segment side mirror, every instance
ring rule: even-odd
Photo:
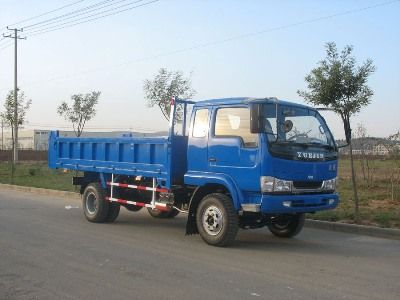
[[[253,133],[259,133],[264,132],[264,120],[262,112],[263,106],[262,104],[258,103],[252,103],[254,104],[250,104],[250,132]]]

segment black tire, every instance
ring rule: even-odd
[[[130,189],[115,189],[114,192],[119,198],[132,201],[144,202],[142,198],[140,193],[136,190]],[[123,206],[128,210],[134,212],[141,210],[143,207],[144,206],[133,205],[131,204],[127,204]]]
[[[163,219],[173,218],[179,214],[179,211],[175,209],[171,209],[170,211],[163,211],[156,209],[147,208],[150,215],[155,218],[165,218]]]
[[[224,194],[214,193],[206,196],[201,200],[196,213],[196,222],[198,230],[203,240],[207,243],[211,245],[223,247],[232,244],[237,234],[239,227],[238,216],[233,206],[231,198]]]
[[[97,183],[91,183],[85,188],[82,199],[83,203],[83,211],[85,216],[88,221],[98,223],[106,222],[108,216],[109,210],[109,202],[105,198],[105,190]]]
[[[173,218],[177,216],[180,212],[178,210],[174,209],[172,209],[169,213],[168,218]]]
[[[109,223],[110,223],[114,222],[117,218],[119,214],[120,210],[120,204],[116,203],[109,203],[109,210],[105,221]]]
[[[287,238],[293,237],[300,233],[304,225],[305,219],[305,214],[303,213],[298,213],[300,214],[290,215],[284,215],[280,217],[272,223],[268,225],[269,230],[276,236],[280,237]]]
[[[126,207],[125,208],[130,211],[135,212],[136,212],[142,209],[144,207],[142,206],[128,204],[124,206]]]

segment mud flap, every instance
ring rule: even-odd
[[[196,214],[195,209],[191,206],[189,209],[188,217],[186,225],[186,235],[199,234],[196,222]]]

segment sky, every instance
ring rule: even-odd
[[[305,103],[296,91],[306,89],[304,78],[325,56],[325,43],[334,41],[340,50],[347,45],[354,45],[353,53],[359,65],[370,57],[377,69],[367,82],[374,92],[371,104],[351,119],[353,130],[360,124],[366,127],[368,136],[386,137],[400,130],[400,1],[368,0],[299,1],[237,0],[145,0],[141,1],[125,0],[17,0],[0,0],[0,32],[8,34],[7,25],[25,29],[20,35],[28,38],[18,42],[18,85],[33,102],[26,116],[25,129],[43,128],[65,130],[73,127],[55,112],[62,101],[69,101],[72,94],[102,91],[95,118],[86,125],[87,130],[103,131],[116,130],[151,131],[166,130],[168,125],[158,108],[147,108],[144,98],[143,81],[154,77],[162,66],[172,71],[178,70],[191,77],[192,85],[196,92],[194,100],[243,96],[256,97],[274,97],[298,103]],[[59,24],[38,23],[89,6],[99,7],[100,2],[107,6],[104,10],[121,6],[120,10],[146,4],[117,14],[74,26],[35,35],[35,31]],[[14,84],[14,51],[11,40],[0,38],[0,108]],[[334,114],[326,111],[324,115],[336,138],[344,138],[341,120]],[[68,6],[51,13],[32,18],[64,6]],[[76,20],[70,17],[60,23]],[[82,14],[78,18],[88,17]],[[90,14],[102,12],[98,10]]]

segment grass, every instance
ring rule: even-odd
[[[364,160],[364,172],[362,171],[362,160],[356,160],[355,163],[357,178],[357,182],[360,204],[360,224],[396,228],[400,228],[400,160],[383,160],[376,159],[368,161],[368,168]],[[73,171],[65,172],[62,170],[49,169],[46,162],[25,162],[17,165],[14,178],[13,184],[27,186],[61,190],[74,192],[75,188],[71,183]],[[324,211],[313,214],[309,214],[308,217],[313,219],[355,223],[353,192],[351,180],[350,160],[342,158],[339,162],[339,179],[338,190],[341,201],[338,207],[334,210]],[[0,162],[0,183],[11,183],[11,164],[7,162]]]
[[[364,160],[364,173],[362,169],[362,160],[356,159],[355,164],[360,212],[359,223],[365,225],[370,225],[382,227],[400,228],[400,160],[390,159],[384,160],[376,159],[368,161],[368,168]],[[351,223],[355,223],[354,202],[354,198],[351,177],[351,172],[350,161],[342,158],[339,162],[339,178],[338,191],[340,195],[340,205],[334,210],[324,211],[308,215],[309,218],[320,220],[337,221]]]
[[[0,183],[20,185],[21,186],[25,186],[69,191],[74,191],[75,187],[71,185],[73,172],[68,172],[66,173],[62,170],[49,169],[46,162],[25,162],[17,164],[13,182],[11,176],[12,164],[7,162],[0,162]]]

